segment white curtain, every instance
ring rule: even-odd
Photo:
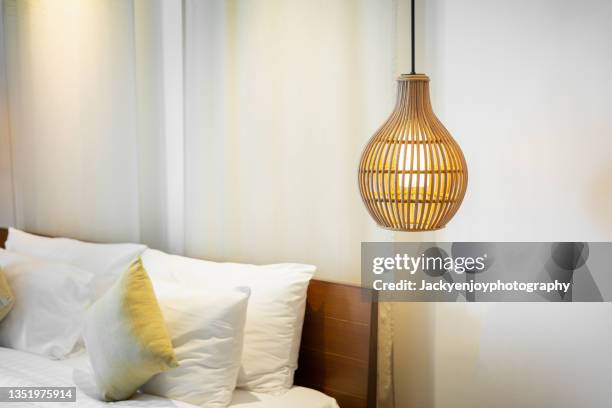
[[[300,1],[264,0],[256,2],[227,1],[3,0],[12,170],[6,179],[14,181],[15,225],[32,231],[102,241],[140,241],[159,248],[198,257],[256,263],[290,261],[309,262],[319,266],[319,276],[332,280],[358,282],[360,241],[391,237],[374,226],[361,205],[356,183],[356,169],[361,148],[389,112],[394,101],[396,4],[392,1]]]
[[[254,2],[186,1],[185,48],[186,121],[185,125],[186,251],[188,255],[249,262],[296,261],[317,263],[322,275],[330,279],[355,282],[359,280],[360,241],[376,236],[378,232],[363,209],[357,188],[356,173],[360,150],[388,113],[394,98],[393,34],[394,6],[391,1],[294,1],[266,0]]]
[[[14,210],[14,201],[12,175],[12,166],[10,149],[8,104],[7,91],[6,62],[4,27],[4,12],[3,7],[0,7],[0,225],[9,225],[15,223]]]
[[[131,3],[122,1],[39,0],[22,1],[4,0],[9,111],[15,187],[16,224],[29,230],[103,240],[129,240],[139,238],[138,177],[138,147],[136,136],[133,9]]]
[[[14,183],[15,218],[13,224],[30,231],[100,241],[140,241],[162,249],[172,248],[174,243],[168,241],[174,228],[168,225],[178,217],[176,224],[182,229],[183,218],[169,214],[169,205],[174,202],[168,194],[170,168],[165,146],[183,134],[167,137],[167,117],[164,103],[165,87],[177,81],[167,73],[173,62],[164,63],[165,48],[160,46],[166,22],[161,2],[140,0],[3,0],[7,91],[9,117],[5,125],[9,128],[10,144],[2,144],[2,155],[9,154],[3,146],[11,146],[12,174],[8,176]],[[180,3],[173,3],[180,11]],[[9,174],[3,169],[3,177]]]
[[[397,2],[392,0],[225,1],[201,0],[3,0],[5,48],[0,59],[0,91],[0,188],[0,222],[35,232],[99,241],[139,241],[162,250],[216,260],[261,263],[290,261],[316,264],[319,279],[358,283],[360,279],[360,241],[391,239],[393,235],[374,226],[361,203],[355,178],[361,148],[393,108],[397,67]],[[381,371],[389,374],[392,348],[390,332],[382,331]],[[382,309],[381,329],[391,324],[389,308]],[[384,399],[392,386],[389,376],[380,391]]]

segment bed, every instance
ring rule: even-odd
[[[109,406],[108,404],[100,401],[96,398],[95,385],[87,355],[83,353],[66,360],[51,360],[37,355],[5,348],[0,348],[0,386],[55,386],[60,387],[75,386],[77,391],[76,399],[78,407],[89,408]],[[280,397],[239,390],[235,391],[230,408],[280,408],[284,407],[305,408],[334,408],[338,407],[334,399],[318,391],[303,387],[296,386]],[[117,407],[134,407],[143,406],[187,408],[195,407],[189,404],[144,394],[140,394],[133,399],[111,404]],[[68,402],[61,404],[56,402],[51,406],[64,406],[75,407],[75,402]],[[32,402],[23,406],[39,406]],[[48,406],[50,403],[40,403],[41,406]]]
[[[295,374],[295,386],[282,396],[275,396],[250,392],[238,389],[234,391],[231,407],[246,408],[278,408],[282,407],[309,408],[372,408],[376,406],[377,325],[377,307],[375,295],[373,291],[349,285],[313,280],[309,287],[299,358],[299,367]],[[100,407],[108,405],[96,399],[88,356],[84,352],[66,360],[53,361],[37,355],[0,347],[0,386],[77,386],[77,407]],[[186,408],[194,405],[142,394],[130,400],[112,405],[122,407],[152,406]],[[0,247],[3,248],[8,234],[6,229],[0,227]],[[40,406],[62,406],[57,404],[42,403]],[[64,406],[75,406],[73,402]],[[34,404],[27,404],[23,406],[38,406]]]

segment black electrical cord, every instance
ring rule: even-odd
[[[411,75],[415,75],[416,74],[415,69],[415,4],[414,0],[411,0]]]

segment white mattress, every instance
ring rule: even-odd
[[[85,408],[116,407],[160,407],[193,408],[193,405],[140,393],[131,400],[110,404],[105,403],[98,400],[95,384],[86,354],[82,354],[67,360],[55,361],[39,356],[6,348],[0,347],[0,386],[33,386],[64,387],[77,386],[76,406]],[[339,408],[335,400],[317,391],[302,387],[294,387],[282,396],[274,396],[250,392],[242,390],[235,390],[230,408]],[[26,407],[39,407],[43,408],[62,407],[75,407],[74,401],[64,403],[10,403],[11,408]]]

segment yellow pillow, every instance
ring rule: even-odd
[[[0,267],[0,321],[2,321],[13,307],[15,300],[14,296],[3,273]]]
[[[98,387],[103,399],[109,401],[123,400],[130,397],[154,375],[178,365],[168,332],[150,280],[139,258],[129,268],[119,280],[89,309],[84,332],[84,338]]]

